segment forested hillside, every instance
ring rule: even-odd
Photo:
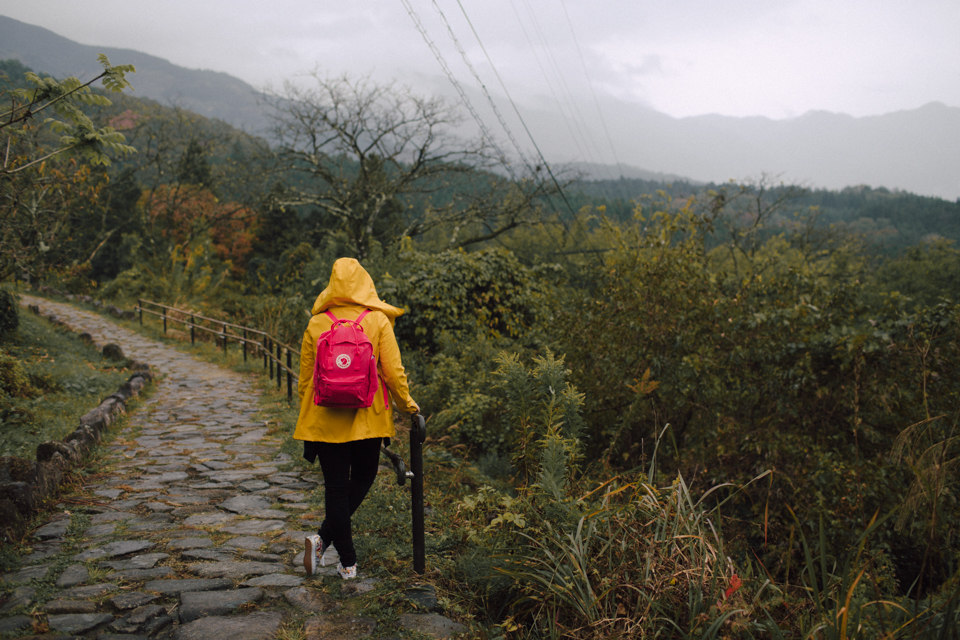
[[[488,146],[451,137],[453,116],[444,103],[356,79],[316,77],[315,88],[274,96],[277,130],[273,145],[201,116],[118,94],[77,105],[106,140],[110,163],[65,153],[29,164],[68,144],[35,120],[4,117],[2,139],[17,151],[0,176],[4,280],[24,279],[129,304],[139,296],[261,328],[296,345],[336,257],[357,257],[374,278],[380,297],[406,310],[395,326],[415,396],[429,422],[428,460],[449,483],[437,498],[429,551],[446,559],[438,578],[491,638],[712,637],[748,638],[874,637],[949,638],[960,623],[957,482],[960,405],[960,256],[960,204],[867,187],[812,192],[772,181],[703,186],[622,181],[556,185],[540,170],[503,169]],[[6,102],[31,99],[8,88]]]
[[[871,251],[891,256],[901,253],[908,247],[942,238],[954,241],[960,240],[960,203],[903,192],[864,186],[851,186],[839,191],[821,190],[803,190],[788,186],[768,184],[775,193],[778,188],[792,191],[789,207],[803,215],[816,214],[818,225],[825,227],[832,225],[847,234],[860,237],[868,244]],[[702,185],[679,181],[667,183],[628,179],[588,181],[571,185],[571,201],[579,205],[605,206],[608,215],[619,220],[631,218],[635,202],[646,195],[663,191],[676,198],[688,197],[705,191],[721,189],[723,185]]]
[[[208,117],[216,117],[244,130],[259,132],[264,130],[268,124],[256,89],[240,79],[225,73],[204,69],[189,69],[175,65],[167,60],[135,50],[80,44],[41,27],[24,23],[5,16],[0,16],[0,59],[10,57],[25,65],[58,77],[75,76],[85,79],[98,73],[96,57],[100,53],[136,66],[138,71],[137,95],[147,97],[167,105],[174,104]]]

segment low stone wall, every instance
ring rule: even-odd
[[[61,441],[48,441],[40,444],[37,448],[35,461],[9,456],[0,457],[0,527],[9,539],[20,536],[31,517],[41,506],[44,500],[57,494],[65,473],[81,464],[91,449],[101,442],[103,433],[124,413],[127,400],[136,396],[152,377],[146,365],[138,365],[145,368],[136,372],[117,391],[104,399],[100,405],[82,416],[78,427]],[[95,345],[100,349],[119,348],[114,345]],[[39,308],[31,307],[31,311],[40,314]],[[56,317],[50,316],[51,321],[57,322]]]

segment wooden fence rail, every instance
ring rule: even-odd
[[[226,354],[228,342],[232,341],[241,345],[244,361],[248,359],[248,351],[253,351],[253,356],[262,358],[264,369],[273,380],[275,369],[278,390],[282,388],[283,376],[285,371],[288,400],[292,400],[294,384],[298,377],[298,372],[292,368],[292,353],[299,354],[299,350],[283,343],[264,331],[203,316],[194,312],[139,298],[135,310],[139,315],[140,324],[143,325],[143,314],[153,315],[162,319],[164,335],[166,334],[168,322],[177,323],[190,328],[191,345],[195,343],[197,330],[213,334],[214,340],[220,344]]]
[[[244,361],[248,360],[248,345],[257,357],[262,357],[264,369],[273,380],[276,368],[277,389],[282,389],[283,372],[286,372],[287,396],[292,401],[293,387],[297,374],[292,367],[292,354],[299,351],[277,340],[267,332],[203,316],[190,311],[138,298],[137,312],[142,326],[144,313],[162,318],[164,334],[167,332],[167,322],[173,322],[190,327],[191,344],[195,343],[195,330],[212,333],[226,354],[228,341],[232,340],[242,345]],[[425,573],[424,477],[422,448],[426,437],[425,417],[418,413],[412,416],[413,422],[410,434],[411,466],[408,472],[400,456],[383,446],[382,451],[393,463],[398,479],[398,484],[403,485],[407,479],[411,479],[411,496],[413,567],[415,572],[421,575]]]

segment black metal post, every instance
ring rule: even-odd
[[[139,321],[142,327],[143,323],[143,316],[142,299],[138,299]]]
[[[281,353],[282,347],[278,342],[277,347],[277,389],[280,390],[282,381],[282,370],[281,366],[282,360],[282,355]]]
[[[195,345],[195,316],[191,315],[190,333],[191,339],[191,345]]]
[[[163,309],[163,331],[165,335],[167,331],[167,310],[165,306]]]
[[[292,355],[290,349],[286,349],[286,362],[288,371],[287,372],[287,389],[288,401],[292,401],[292,377],[291,373],[292,369]]]
[[[424,497],[423,458],[422,446],[426,436],[426,428],[423,416],[419,413],[412,416],[412,427],[410,433],[410,449],[412,477],[411,482],[412,520],[413,552],[414,571],[421,575],[425,573],[425,542]]]
[[[246,364],[247,360],[247,331],[244,327],[243,332],[243,338],[242,342],[243,350],[243,359]]]
[[[225,355],[227,351],[227,341],[226,326],[224,323],[222,326],[222,334],[221,332],[223,343],[223,351]]]
[[[267,339],[265,335],[262,340],[262,345],[260,345],[263,357],[263,367],[266,371],[267,367]]]
[[[273,378],[273,368],[272,345],[271,341],[268,337],[266,340],[267,344],[267,350],[266,355],[269,362],[269,374],[271,381]]]

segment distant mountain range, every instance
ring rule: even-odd
[[[601,103],[608,128],[613,134],[619,166],[576,161],[573,140],[562,133],[570,129],[557,110],[545,103],[541,106],[519,105],[521,115],[548,161],[579,169],[587,178],[631,177],[698,182],[720,182],[758,178],[763,172],[785,182],[834,189],[863,184],[954,200],[960,198],[960,108],[933,102],[917,109],[860,118],[825,112],[810,112],[794,119],[774,120],[762,117],[740,118],[712,115],[676,119],[643,106],[609,99]],[[214,117],[252,133],[263,134],[269,122],[257,90],[241,80],[221,72],[184,69],[163,59],[133,50],[81,45],[42,28],[0,16],[0,59],[16,58],[32,69],[60,77],[71,75],[90,78],[98,72],[96,54],[105,53],[113,63],[135,64],[134,95],[176,105],[208,117]],[[487,123],[496,121],[479,96],[474,103]],[[514,131],[522,131],[522,125],[506,107],[501,109]],[[604,140],[596,126],[595,139]]]
[[[262,133],[268,127],[268,121],[259,99],[259,92],[246,82],[225,73],[208,70],[193,70],[177,66],[161,58],[133,50],[79,44],[43,28],[0,16],[0,59],[17,59],[35,71],[46,73],[58,78],[73,76],[83,79],[95,78],[102,70],[96,59],[98,54],[105,53],[113,64],[134,64],[138,72],[130,78],[134,88],[133,96],[149,98],[169,106],[178,106],[207,117],[217,118],[251,133]]]

